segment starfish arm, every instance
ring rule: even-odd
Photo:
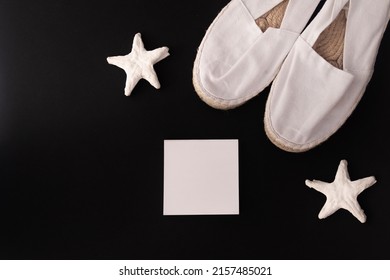
[[[341,181],[339,182],[346,180],[344,179],[348,179],[349,180],[350,178],[347,167],[348,164],[346,160],[341,160],[335,177],[335,181]]]
[[[161,88],[160,87],[160,84],[156,73],[153,67],[154,66],[150,66],[143,70],[145,70],[142,74],[142,78],[143,78],[148,81],[151,85],[157,89]]]
[[[114,65],[120,68],[124,69],[125,65],[125,61],[124,56],[114,56],[110,57],[107,57],[107,62],[112,65]]]
[[[364,213],[364,212],[357,201],[357,200],[358,199],[355,198],[345,201],[345,204],[342,208],[346,209],[362,223],[365,223],[366,221],[366,216]]]
[[[326,186],[330,184],[322,181],[316,180],[309,181],[311,180],[306,180],[305,183],[307,186],[325,194],[324,192],[326,191]]]
[[[361,193],[361,192],[375,184],[377,182],[375,177],[373,176],[369,176],[371,177],[368,177],[354,181],[352,183],[353,187],[357,190],[357,195]]]
[[[169,48],[167,47],[162,47],[148,52],[148,56],[149,55],[152,62],[152,64],[154,64],[164,59],[170,55],[169,52]]]
[[[134,88],[141,78],[140,74],[134,73],[131,75],[127,74],[126,84],[125,87],[124,92],[126,96],[130,96],[131,93]]]
[[[139,33],[138,33],[134,36],[132,48],[132,52],[138,53],[143,50],[145,50],[143,42],[141,38],[141,34]]]
[[[323,219],[331,215],[339,209],[341,208],[334,202],[331,202],[328,198],[327,200],[320,212],[318,216],[319,219]]]

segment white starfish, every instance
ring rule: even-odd
[[[107,58],[108,63],[116,66],[121,68],[125,71],[127,76],[125,90],[125,95],[129,96],[136,85],[141,78],[146,79],[151,85],[157,89],[160,89],[160,84],[154,69],[153,65],[156,63],[169,56],[169,49],[165,47],[158,48],[151,51],[145,50],[144,45],[141,38],[141,34],[137,33],[134,37],[132,49],[130,53],[124,56],[113,56]]]
[[[327,196],[326,202],[318,216],[321,219],[326,218],[341,208],[348,210],[350,212],[363,224],[366,220],[366,216],[357,201],[357,196],[363,191],[376,183],[376,178],[372,176],[361,179],[351,182],[347,168],[347,160],[342,160],[339,165],[334,181],[332,183],[328,183],[316,180],[311,181],[306,179],[305,183],[308,187],[313,188]]]

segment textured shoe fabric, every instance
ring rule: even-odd
[[[231,109],[242,104],[258,94],[272,82],[279,70],[281,65],[313,13],[320,0],[289,0],[279,28],[269,27],[263,32],[256,23],[257,19],[285,1],[281,0],[232,0],[218,15],[207,31],[198,50],[193,71],[193,81],[196,92],[206,103],[215,108],[222,109]]]
[[[390,0],[327,0],[323,7],[297,40],[289,53],[272,85],[267,102],[264,120],[266,133],[271,141],[281,149],[292,152],[301,152],[309,150],[328,139],[332,135],[344,124],[359,102],[372,75],[379,46],[389,20]],[[341,12],[346,14],[345,28],[345,35],[343,35],[342,68],[336,67],[316,51],[313,47],[326,28],[332,24]],[[333,34],[327,40],[333,40],[332,36],[337,36]],[[371,19],[365,22],[361,19]]]

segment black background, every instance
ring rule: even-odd
[[[359,105],[343,127],[327,141],[313,150],[299,154],[288,153],[277,148],[266,138],[262,120],[269,88],[243,106],[231,111],[219,111],[208,106],[199,99],[192,86],[192,68],[197,49],[207,28],[228,0],[201,0],[192,2],[175,0],[83,1],[1,1],[0,6],[0,258],[5,259],[390,259],[390,140],[388,130],[390,95],[388,87],[390,33],[385,33],[378,56],[374,75]],[[240,157],[240,216],[163,216],[163,139],[239,139]],[[363,225],[347,211],[341,209],[323,221],[316,218],[325,201],[325,196],[305,186],[304,179],[316,179],[332,182],[340,159],[348,159],[351,180],[375,175],[378,182],[359,196],[359,201],[369,220]],[[144,80],[140,81],[130,97],[124,97],[125,71],[106,63],[106,56],[127,54],[131,49],[133,36],[140,31],[147,50],[167,45],[172,55],[154,66],[163,88],[156,90]]]

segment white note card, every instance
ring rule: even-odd
[[[238,154],[238,140],[164,140],[164,190],[163,215],[239,215],[239,177]]]

